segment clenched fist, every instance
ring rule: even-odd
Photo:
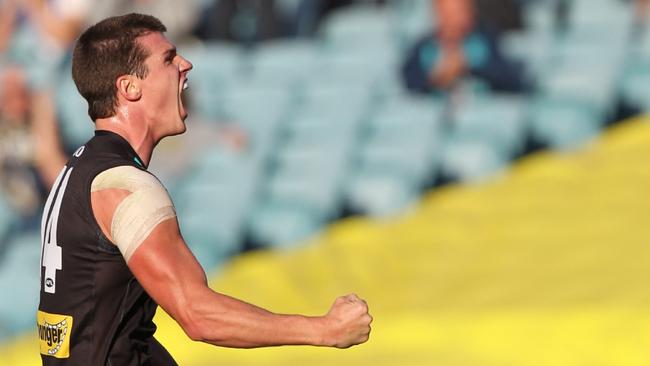
[[[368,311],[368,306],[366,302],[354,294],[338,297],[325,317],[329,342],[333,346],[339,348],[346,348],[366,342],[368,340],[371,329],[370,325],[373,320]]]

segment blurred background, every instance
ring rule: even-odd
[[[650,37],[647,30],[650,0],[237,0],[121,0],[94,2],[87,0],[0,0],[0,365],[40,365],[33,318],[38,304],[40,215],[45,195],[68,156],[93,135],[93,124],[70,76],[70,50],[82,30],[107,16],[136,12],[156,15],[168,26],[168,36],[194,65],[185,102],[190,108],[187,134],[162,141],[149,169],[163,181],[175,202],[183,235],[209,276],[212,288],[279,312],[325,313],[336,296],[354,292],[367,299],[375,321],[369,343],[346,351],[295,347],[241,351],[193,344],[161,309],[157,316],[158,338],[183,365],[374,365],[648,365],[650,337],[650,241],[647,229],[650,209],[650,124],[643,113],[650,109]]]

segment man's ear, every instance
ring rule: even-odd
[[[138,78],[132,75],[123,75],[117,78],[116,85],[119,94],[124,98],[129,101],[136,101],[140,99],[142,95],[141,87]]]

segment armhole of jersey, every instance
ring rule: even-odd
[[[90,185],[91,205],[92,207],[92,192],[108,189],[122,189],[130,192],[116,206],[111,219],[109,231],[112,238],[110,242],[117,248],[127,262],[139,247],[160,223],[169,219],[176,217],[175,209],[168,192],[157,177],[147,171],[132,165],[120,165],[103,170],[93,177]],[[99,227],[103,238],[106,237],[93,213],[95,220],[95,225]]]
[[[98,241],[98,249],[110,254],[121,255],[118,246],[106,236],[95,216],[92,204],[92,184],[96,177],[105,171],[111,169],[122,166],[133,166],[137,168],[137,166],[128,164],[121,164],[117,165],[108,165],[100,169],[93,171],[93,173],[88,176],[86,184],[86,190],[85,194],[88,199],[88,207],[91,224],[96,232]]]

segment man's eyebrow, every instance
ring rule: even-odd
[[[164,54],[163,54],[165,59],[172,57],[176,55],[177,51],[176,47],[172,47],[164,52]]]

